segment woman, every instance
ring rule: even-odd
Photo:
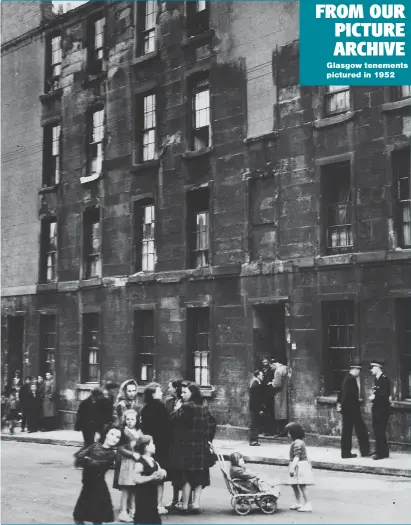
[[[177,404],[175,410],[170,415],[174,428],[169,464],[182,484],[182,496],[181,507],[176,506],[176,510],[183,514],[199,514],[202,489],[210,484],[209,468],[211,461],[211,456],[208,443],[214,438],[215,426],[207,407],[204,405],[198,384],[189,382],[182,385],[182,401]],[[193,492],[193,503],[190,510],[188,506],[191,489]]]
[[[133,378],[128,380],[124,381],[120,387],[114,407],[116,423],[120,425],[123,420],[123,415],[126,410],[133,409],[139,413],[138,404],[137,394],[138,386],[137,382]]]
[[[167,413],[169,416],[174,410],[178,402],[181,402],[181,396],[183,380],[173,380],[169,382],[168,388],[168,392],[170,396],[166,401],[165,405]],[[171,480],[173,489],[173,498],[171,503],[167,507],[169,510],[174,511],[176,506],[179,502],[180,498],[180,492],[182,488],[180,481],[174,474],[174,473],[168,464],[168,479]],[[173,430],[174,428],[173,421],[169,418],[170,442],[171,444],[172,440]]]
[[[145,388],[144,395],[144,406],[141,412],[141,429],[143,434],[152,436],[156,451],[155,454],[155,459],[163,469],[168,470],[168,460],[170,448],[170,438],[168,414],[165,405],[162,400],[163,394],[161,387],[158,383],[151,383]],[[163,498],[164,484],[159,482],[158,489],[158,510],[159,514],[167,514],[167,510],[164,505]]]
[[[170,396],[166,401],[165,405],[168,414],[170,414],[174,411],[176,403],[181,399],[182,383],[184,382],[181,380],[174,380],[169,382],[168,388],[168,392]]]

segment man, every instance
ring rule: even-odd
[[[20,389],[19,394],[20,405],[22,413],[21,432],[25,432],[27,424],[28,399],[30,390],[31,378],[30,376],[27,376],[24,383]]]
[[[268,359],[264,358],[262,361],[263,383],[263,388],[264,414],[262,422],[265,435],[270,436],[274,435],[274,400],[271,383],[273,379],[274,374],[270,367]]]
[[[276,433],[276,437],[285,437],[284,429],[287,423],[288,411],[288,368],[276,359],[272,359],[270,364],[274,371],[274,375],[272,383],[272,387],[274,391],[274,414]]]
[[[37,377],[37,391],[36,393],[38,401],[39,399],[40,409],[38,415],[38,429],[41,431],[45,430],[44,429],[44,420],[43,407],[43,403],[45,392],[45,385],[43,376],[39,375]]]
[[[56,385],[53,376],[49,371],[45,375],[46,378],[44,382],[43,410],[43,426],[45,430],[53,430],[55,424],[55,420],[57,415],[56,398]]]
[[[370,398],[372,405],[372,422],[376,448],[375,453],[372,457],[376,460],[387,458],[389,457],[389,451],[386,436],[386,432],[388,424],[390,412],[390,404],[391,386],[390,381],[383,373],[383,362],[375,360],[370,365],[371,372],[374,377],[374,383],[373,392]]]
[[[264,391],[262,383],[263,381],[263,372],[259,370],[256,370],[250,386],[249,398],[250,418],[250,446],[260,446],[258,441],[259,437],[259,432],[261,424],[261,418],[264,413],[263,409],[264,407]]]
[[[91,392],[89,397],[80,403],[77,413],[74,430],[82,432],[85,446],[93,444],[96,439],[96,433],[98,438],[102,438],[104,435],[106,426],[112,421],[112,412],[106,409],[106,400],[104,397],[103,391],[99,387],[95,387]]]
[[[138,386],[136,380],[131,379],[124,382],[120,387],[114,409],[115,409],[115,416],[118,421],[121,425],[124,412],[129,409],[135,409],[139,413],[138,407],[137,392],[137,388]]]
[[[350,365],[350,370],[346,377],[344,378],[340,392],[337,399],[337,411],[341,412],[342,416],[341,454],[341,458],[353,458],[358,456],[351,452],[352,444],[352,432],[354,427],[358,439],[361,455],[364,457],[369,455],[369,438],[367,429],[361,415],[358,383],[362,364],[357,361]]]

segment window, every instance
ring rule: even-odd
[[[60,80],[62,59],[61,36],[58,35],[50,37],[47,41],[46,48],[47,65],[46,66],[46,92],[49,92],[59,88],[60,84]]]
[[[189,358],[189,374],[196,383],[201,386],[210,386],[210,336],[209,307],[203,308],[187,308],[187,326]]]
[[[325,237],[326,253],[331,254],[338,254],[352,251],[353,247],[352,222],[352,200],[350,184],[350,164],[348,161],[324,166],[322,170],[322,193],[324,200],[323,214],[324,214]]]
[[[333,115],[345,112],[350,109],[350,91],[349,86],[327,86],[325,94],[325,109],[326,115]]]
[[[411,86],[391,86],[392,101],[398,101],[407,98],[411,97]]]
[[[135,271],[151,272],[155,270],[156,258],[155,235],[155,208],[152,201],[136,202],[135,205],[134,215],[135,221],[135,239],[134,243],[135,263]]]
[[[84,278],[87,279],[101,276],[101,236],[100,213],[98,208],[89,208],[84,213]]]
[[[138,163],[153,160],[156,158],[156,98],[155,94],[146,94],[146,95],[136,97],[136,104],[137,111],[136,118],[136,125],[137,133],[136,133],[138,157],[137,161]]]
[[[275,182],[273,177],[267,178],[256,178],[250,180],[250,209],[251,213],[250,222],[250,252],[251,260],[260,260],[275,259],[276,253],[276,243],[277,229],[275,221]]]
[[[89,47],[89,57],[88,55],[89,67],[90,73],[97,74],[101,72],[103,68],[104,51],[105,41],[105,18],[103,17],[91,22],[90,33],[89,31],[90,36]]]
[[[44,377],[45,373],[49,372],[55,375],[55,365],[57,341],[56,315],[40,315],[40,335],[41,369],[40,374]]]
[[[59,183],[60,179],[60,167],[61,133],[61,125],[50,125],[44,127],[44,136],[43,159],[43,185],[49,187]]]
[[[104,126],[104,109],[99,109],[90,113],[89,128],[89,175],[100,175],[102,170],[103,152]]]
[[[405,299],[397,299],[397,335],[400,353],[399,363],[400,367],[401,381],[402,399],[411,399],[411,298]]]
[[[156,28],[157,6],[157,0],[147,0],[145,1],[138,2],[137,7],[137,50],[139,55],[144,55],[155,51],[156,47]]]
[[[154,375],[154,311],[150,310],[140,310],[135,312],[135,343],[136,371],[135,376],[138,383],[152,382]]]
[[[411,221],[410,176],[410,148],[405,148],[403,149],[394,151],[392,154],[392,167],[394,180],[397,186],[397,227],[398,243],[401,248],[411,248]]]
[[[188,193],[187,212],[187,222],[189,253],[189,268],[195,268],[203,267],[210,264],[210,224],[209,201],[209,190],[208,188],[193,191]]]
[[[193,137],[192,144],[192,148],[197,151],[209,147],[211,143],[210,111],[210,89],[208,80],[201,80],[203,81],[198,81],[194,84],[192,94],[192,105],[193,129],[192,133]]]
[[[86,383],[91,382],[95,383],[100,382],[100,344],[99,321],[99,313],[87,313],[83,315],[83,334],[82,357],[82,381]]]
[[[328,301],[323,303],[323,312],[325,320],[326,334],[326,344],[327,360],[329,364],[329,392],[336,392],[340,390],[342,382],[346,374],[349,370],[349,366],[355,356],[354,333],[354,305],[352,301]]]
[[[40,281],[43,283],[55,282],[57,278],[57,224],[56,219],[42,219],[41,244],[41,258]]]
[[[194,1],[188,0],[186,3],[187,25],[187,32],[189,37],[194,36],[203,32],[207,31],[209,28],[209,4],[211,3],[205,0],[200,0]]]

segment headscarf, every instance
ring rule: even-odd
[[[128,379],[121,384],[115,403],[115,408],[122,401],[127,399],[126,392],[126,388],[128,384],[133,384],[136,386],[136,390],[138,387],[138,383],[133,379]]]

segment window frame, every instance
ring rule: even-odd
[[[187,341],[186,341],[188,352],[187,358],[188,376],[191,380],[196,382],[201,388],[208,388],[212,386],[212,335],[211,308],[208,306],[191,306],[186,308],[186,335]],[[204,350],[199,343],[199,335],[207,334],[207,350]],[[199,326],[202,321],[206,321],[208,325],[208,331],[199,332]],[[205,368],[207,379],[205,383],[203,381],[202,372]],[[202,360],[206,353],[206,365],[202,366]],[[199,375],[197,372],[199,369]]]
[[[134,201],[133,206],[133,268],[134,272],[143,272],[148,273],[155,272],[157,260],[156,231],[156,208],[154,198],[145,198]],[[154,235],[152,239],[144,239],[145,213],[145,209],[148,207],[153,207],[154,215],[154,222],[152,222]],[[144,242],[149,241],[153,242],[154,248],[154,252],[149,252],[154,254],[153,261],[153,269],[144,269],[143,258],[145,254],[144,251]]]
[[[204,188],[197,188],[187,192],[186,200],[187,204],[186,226],[187,244],[188,251],[187,258],[187,265],[188,269],[196,269],[208,267],[212,265],[212,230],[211,219],[212,215],[211,211],[211,191],[209,187]],[[198,247],[201,241],[198,220],[198,216],[203,213],[207,213],[208,217],[208,233],[207,246],[204,250]],[[207,264],[198,264],[198,252],[204,253],[207,260]]]
[[[99,383],[101,379],[102,336],[101,331],[102,327],[101,318],[101,311],[86,311],[82,313],[81,319],[82,335],[81,358],[81,367],[80,374],[82,383]],[[97,328],[87,330],[86,323],[86,319],[97,319],[96,326],[92,326],[92,328]],[[87,339],[88,335],[93,333],[97,334],[97,344],[93,346],[92,344],[92,335],[90,339],[90,344],[87,344]],[[96,355],[96,363],[90,363],[90,350],[94,351]],[[93,365],[96,367],[96,379],[90,372],[90,366]]]
[[[61,153],[62,151],[62,137],[61,122],[54,122],[44,126],[43,131],[43,187],[52,187],[59,184],[60,180],[62,157]],[[58,139],[55,141],[54,130],[54,129],[59,128]],[[58,151],[55,155],[54,148],[56,142],[58,145]]]
[[[189,110],[188,112],[190,120],[189,127],[189,147],[191,151],[202,151],[212,147],[212,120],[213,116],[212,111],[212,96],[210,79],[208,74],[206,75],[194,75],[189,79],[188,84],[190,96],[189,97]],[[198,94],[206,91],[208,91],[208,106],[205,108],[201,108],[197,109],[196,103]],[[204,126],[197,126],[196,118],[198,113],[207,110],[208,112],[208,124]],[[208,129],[208,138],[206,142],[202,137],[202,134],[206,135],[204,129]],[[199,141],[203,140],[206,144],[198,147],[195,141]],[[197,89],[202,85],[207,87],[209,89]]]
[[[391,86],[390,89],[390,97],[392,102],[396,102],[410,98],[411,98],[411,86],[408,86],[403,85],[399,86]],[[406,92],[404,95],[404,91]]]
[[[89,73],[97,75],[103,72],[103,64],[106,57],[107,35],[107,18],[104,13],[100,13],[88,21],[87,55],[87,64]],[[102,41],[101,46],[96,46],[96,38],[98,35],[102,35]],[[101,21],[103,21],[102,27],[102,31],[98,33],[96,32],[97,24]]]
[[[62,35],[59,33],[52,33],[46,37],[46,51],[45,86],[45,93],[51,93],[55,91],[60,88],[60,83],[62,62],[63,58],[62,39]],[[58,38],[60,42],[59,51],[59,55],[60,61],[54,62],[53,40]],[[55,74],[55,67],[59,70],[58,74]]]
[[[135,114],[134,118],[135,126],[135,164],[143,164],[157,160],[158,156],[157,137],[158,139],[157,126],[158,121],[157,110],[157,104],[158,100],[156,89],[139,93],[135,95]],[[152,131],[154,131],[154,141],[147,144],[154,144],[154,149],[152,158],[144,158],[144,142],[146,134]],[[154,97],[154,109],[150,113],[145,111],[146,100],[150,97]],[[146,122],[146,115],[150,115],[150,117],[153,121],[154,126],[149,126]]]
[[[58,222],[56,217],[46,217],[41,220],[41,235],[40,258],[40,270],[39,275],[41,284],[45,284],[56,283],[58,280]],[[54,268],[54,278],[49,278],[49,268]],[[49,266],[49,257],[54,254],[54,264]],[[56,225],[53,228],[56,234],[51,238],[52,225]],[[54,239],[55,243],[54,249],[50,249],[53,245],[50,239]]]
[[[55,378],[56,376],[56,362],[58,343],[58,333],[57,316],[55,312],[51,313],[47,312],[48,313],[40,313],[39,326],[39,344],[41,360],[40,368],[40,372],[43,378],[46,372],[51,372]],[[47,341],[46,335],[54,335],[54,346],[46,346],[45,342]],[[47,322],[50,318],[52,321],[49,326],[44,325],[47,319]],[[51,353],[55,359],[49,360],[48,358]],[[53,331],[43,329],[45,328],[49,329],[52,324]]]
[[[205,9],[198,9],[200,3],[198,0],[194,1],[189,0],[185,2],[185,18],[186,32],[188,37],[193,37],[208,31],[210,27],[210,3],[212,2],[206,1],[205,4]]]
[[[88,111],[87,116],[87,142],[86,146],[87,150],[87,176],[97,178],[101,176],[103,172],[104,153],[105,141],[105,106],[95,106]],[[98,113],[102,113],[102,120],[100,125],[95,126],[94,121],[94,115]],[[96,134],[99,127],[102,129],[100,140],[94,140]],[[100,171],[93,171],[93,165],[98,163],[100,157]],[[101,154],[99,157],[99,146],[101,149]]]
[[[146,0],[144,1],[140,1],[136,3],[136,56],[145,56],[157,52],[157,26],[158,4],[158,0]],[[155,13],[153,26],[147,27],[147,18]],[[153,41],[153,49],[146,49],[146,35],[148,35],[148,41]],[[147,14],[147,7],[152,4],[156,9]],[[154,38],[150,39],[150,34]]]
[[[340,115],[346,113],[352,109],[352,95],[350,86],[328,86],[324,88],[324,113],[325,117],[332,117]],[[331,105],[330,101],[331,101],[336,97],[345,92],[348,99],[344,108],[334,110],[330,110],[329,107]],[[339,89],[333,89],[337,87]]]
[[[411,154],[411,148],[406,146],[401,148],[395,149],[391,152],[391,167],[393,180],[395,213],[395,228],[397,236],[397,246],[406,249],[411,249],[411,244],[405,243],[404,225],[405,225],[403,212],[402,214],[402,208],[410,210],[411,206],[411,173],[401,177],[400,161],[402,156],[406,159],[405,162],[404,174],[407,168],[406,164],[408,160],[408,168],[411,172],[411,162],[410,158]],[[401,180],[408,180],[408,199],[402,199]],[[411,224],[409,228],[411,229]]]
[[[143,308],[145,309],[135,309],[133,312],[133,335],[134,373],[137,380],[138,384],[147,384],[155,380],[156,374],[156,356],[155,352],[156,340],[156,313],[155,309]],[[144,335],[145,330],[143,328],[144,322],[147,317],[150,317],[151,329],[152,327],[151,334],[147,335]],[[151,367],[151,376],[149,372],[144,380],[142,378],[142,366]],[[151,339],[151,352],[147,351],[141,353],[140,348],[144,350],[150,350],[150,344],[146,347],[142,344],[140,345],[141,341],[147,339]],[[143,359],[142,356],[151,356]]]
[[[102,219],[101,208],[97,206],[92,206],[85,209],[83,213],[83,266],[82,278],[86,280],[102,277]],[[99,248],[98,252],[93,250],[93,224],[98,224],[98,230]],[[95,274],[92,273],[92,269],[93,262],[97,269]]]

